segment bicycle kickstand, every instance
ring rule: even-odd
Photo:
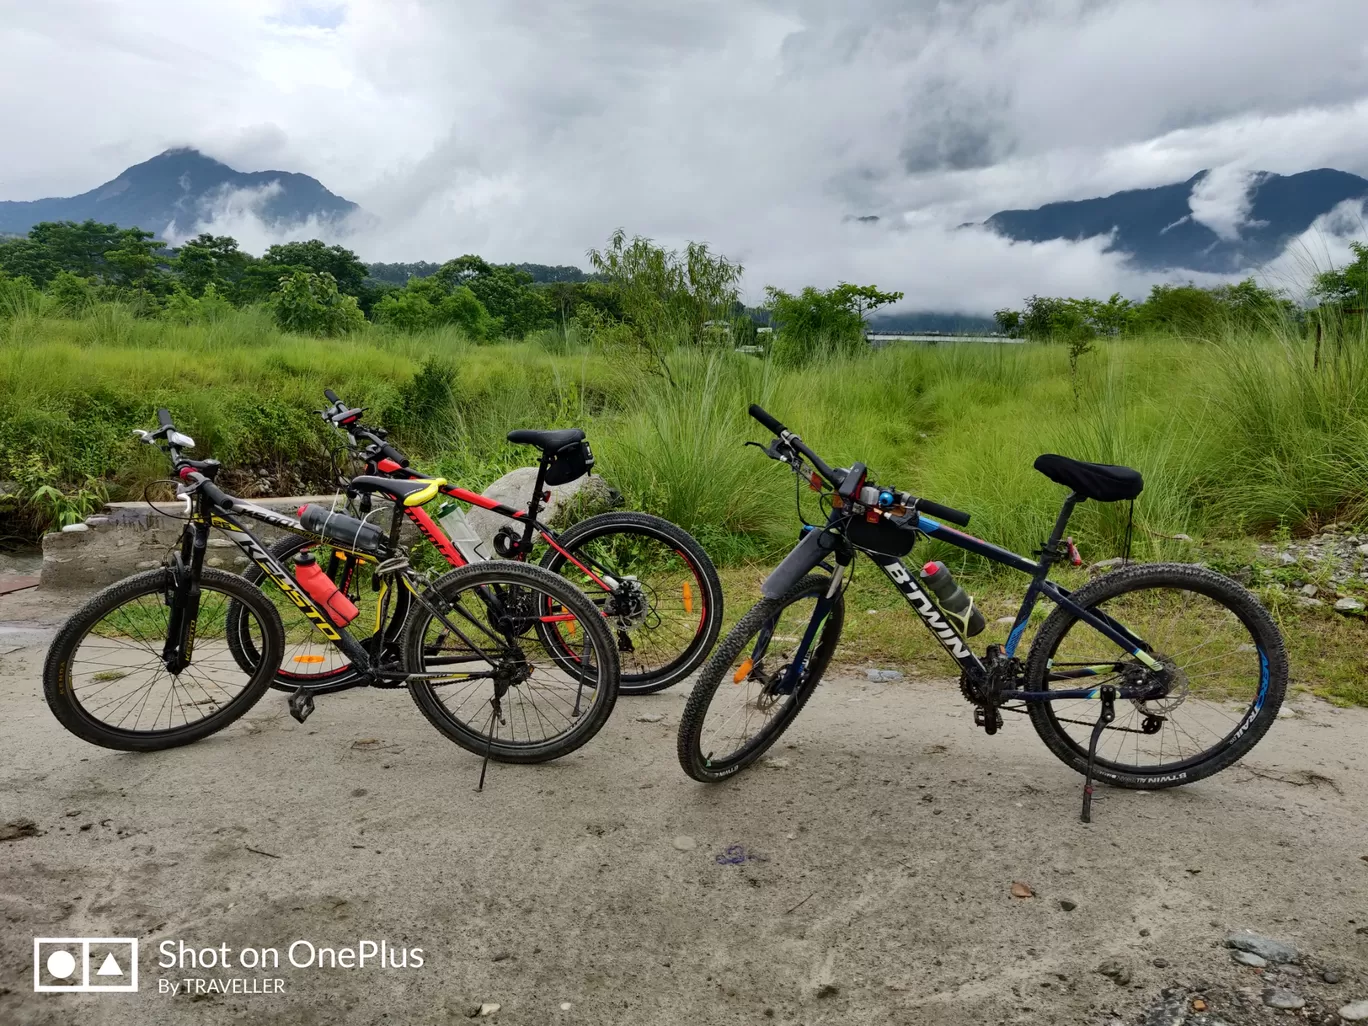
[[[1091,823],[1091,807],[1094,788],[1093,783],[1093,775],[1096,750],[1102,733],[1106,726],[1115,719],[1115,687],[1104,685],[1101,689],[1101,711],[1092,731],[1089,743],[1087,768],[1081,817],[1083,823]]]

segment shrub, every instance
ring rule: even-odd
[[[299,270],[281,278],[277,289],[270,297],[270,308],[281,330],[332,337],[358,330],[365,326],[365,319],[358,306],[355,297],[341,294],[331,273]]]

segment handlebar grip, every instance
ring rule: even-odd
[[[325,388],[324,393],[326,398],[331,402],[335,404],[341,402],[336,393],[331,388]]]
[[[409,460],[403,453],[388,443],[382,442],[380,445],[380,451],[382,455],[398,464],[405,469],[409,466]]]
[[[779,421],[757,404],[752,403],[749,407],[749,414],[776,435],[782,435],[787,429]]]
[[[159,408],[157,411],[158,420],[161,427],[167,427],[172,426],[173,422],[169,410],[164,408]]]
[[[918,499],[916,506],[917,510],[949,521],[960,526],[968,526],[971,518],[969,514],[947,506],[925,499]]]

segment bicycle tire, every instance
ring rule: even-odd
[[[674,523],[653,515],[635,512],[609,512],[583,520],[556,536],[557,543],[572,555],[584,546],[609,536],[634,534],[652,538],[668,545],[681,557],[691,573],[703,608],[694,632],[683,649],[658,668],[635,672],[624,665],[621,674],[620,693],[630,695],[660,692],[686,678],[707,658],[721,630],[724,604],[722,587],[715,568],[703,547],[687,532]],[[642,624],[626,629],[616,628],[620,663],[628,663],[623,654],[634,632],[639,639],[644,631],[655,631],[650,640],[661,639],[659,629]],[[582,576],[559,550],[551,547],[539,562],[541,566],[558,575],[567,570]],[[588,580],[573,582],[593,598],[601,589]],[[691,589],[685,592],[686,611],[692,600]],[[617,570],[630,574],[630,566],[617,566]]]
[[[233,573],[205,567],[200,580],[201,594],[219,592],[253,613],[261,629],[263,657],[249,674],[248,680],[238,695],[206,717],[175,729],[137,731],[118,728],[96,718],[82,705],[72,680],[72,661],[93,628],[113,612],[146,596],[161,596],[171,584],[171,571],[164,567],[134,575],[98,591],[63,624],[48,651],[44,667],[44,697],[50,709],[67,730],[86,741],[107,748],[125,751],[157,751],[188,744],[225,728],[250,709],[267,690],[283,650],[283,629],[277,610],[261,592]],[[201,630],[195,652],[202,653],[207,640]]]
[[[477,563],[450,572],[432,583],[426,594],[435,594],[450,606],[459,603],[461,594],[483,588],[512,587],[534,588],[573,614],[577,628],[582,629],[591,648],[590,665],[594,667],[593,694],[589,712],[565,732],[541,743],[501,741],[497,727],[492,734],[479,732],[453,714],[437,692],[441,686],[423,678],[410,678],[408,686],[411,696],[428,721],[452,741],[475,754],[510,763],[540,763],[560,758],[587,743],[608,722],[618,694],[618,661],[614,641],[598,609],[584,594],[560,577],[540,567],[512,561],[497,560]],[[408,673],[426,673],[426,659],[433,651],[427,640],[427,628],[435,619],[421,603],[415,601],[401,643],[403,666]],[[575,664],[573,673],[583,679],[582,661]]]
[[[325,645],[326,641],[304,614],[291,604],[282,604],[285,611],[282,615],[283,625],[289,619],[296,620],[286,627],[287,649],[282,654],[282,663],[269,686],[276,690],[294,692],[301,687],[312,694],[319,695],[350,689],[366,682],[365,675],[356,671],[341,649],[327,644],[327,659],[334,660],[338,665],[317,673],[292,672],[285,663],[290,657],[288,635],[291,629],[302,631],[318,645]],[[242,632],[239,607],[229,609],[228,645],[239,665],[245,670],[254,668],[259,657],[249,632]],[[288,568],[292,559],[301,551],[310,548],[327,548],[326,542],[316,538],[290,534],[279,539],[268,548],[270,555]],[[243,579],[264,591],[277,589],[257,564],[251,563],[242,573]],[[367,638],[357,638],[363,645]],[[309,652],[305,658],[315,657]]]
[[[1190,783],[1225,769],[1243,757],[1265,734],[1275,720],[1287,689],[1288,665],[1283,639],[1271,616],[1254,595],[1233,580],[1208,569],[1190,564],[1134,564],[1099,577],[1070,596],[1075,603],[1089,609],[1109,600],[1150,590],[1186,592],[1207,597],[1226,609],[1249,634],[1258,655],[1259,687],[1254,703],[1229,732],[1210,748],[1174,763],[1124,769],[1114,761],[1098,757],[1093,775],[1114,786],[1133,789],[1157,789]],[[1029,653],[1025,674],[1027,690],[1048,690],[1050,664],[1071,627],[1082,622],[1062,607],[1057,607],[1041,626]],[[1034,728],[1051,752],[1080,774],[1087,772],[1087,748],[1067,733],[1055,708],[1056,702],[1029,702],[1029,714]],[[1202,662],[1216,658],[1208,653]],[[1062,686],[1079,686],[1076,681]]]
[[[710,707],[723,679],[750,642],[766,624],[777,620],[785,608],[802,599],[823,595],[831,583],[831,577],[820,574],[811,574],[799,580],[782,598],[757,602],[731,629],[706,662],[690,695],[681,718],[677,742],[677,755],[686,775],[701,782],[714,783],[727,779],[755,761],[776,742],[805,705],[826,672],[839,640],[844,621],[844,597],[839,593],[808,659],[808,664],[789,702],[752,738],[734,753],[723,759],[714,759],[703,751],[704,724]]]

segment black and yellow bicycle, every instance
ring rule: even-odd
[[[393,503],[388,529],[318,506],[304,507],[298,520],[230,495],[213,483],[220,464],[185,456],[194,440],[177,431],[167,410],[159,410],[159,428],[137,434],[169,455],[186,509],[182,541],[164,566],[131,576],[98,592],[61,627],[49,651],[44,668],[45,698],[62,725],[88,742],[110,748],[144,752],[180,746],[216,733],[250,710],[275,680],[286,647],[281,614],[267,595],[242,577],[204,564],[210,531],[220,529],[285,597],[372,687],[406,688],[429,721],[457,744],[488,758],[512,762],[542,762],[562,756],[587,742],[607,721],[617,697],[619,668],[616,646],[600,610],[567,580],[545,569],[505,560],[471,564],[432,580],[411,566],[399,539],[406,512],[439,496],[444,480],[360,476],[349,481],[348,491]],[[293,573],[244,526],[244,517],[314,540],[320,549],[367,560],[373,566],[379,597],[359,641],[348,628],[360,612],[330,580],[297,561]],[[313,711],[313,694],[302,687],[290,696],[290,711],[301,723]],[[244,660],[233,649],[250,640],[255,659]],[[399,637],[390,638],[389,625],[399,625]]]

